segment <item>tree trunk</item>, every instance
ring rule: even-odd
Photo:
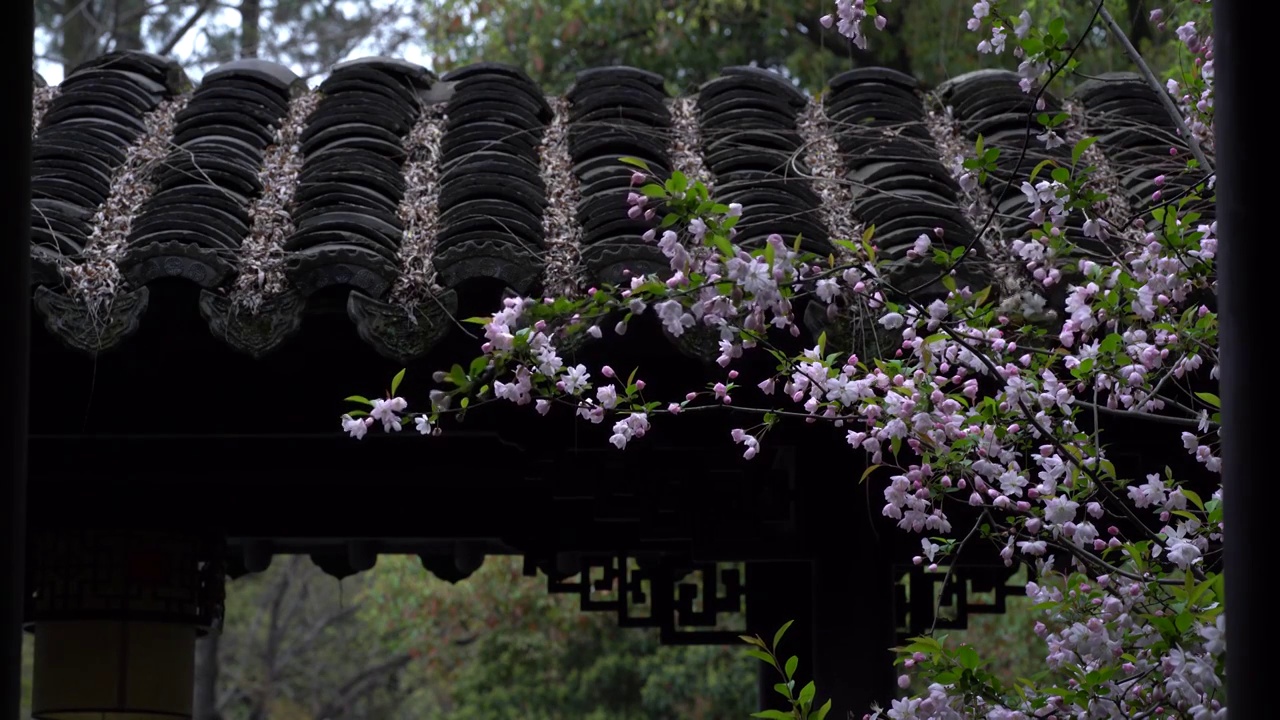
[[[61,49],[64,75],[68,74],[85,61],[97,55],[97,44],[93,29],[93,16],[95,5],[89,0],[62,0]]]
[[[193,720],[221,720],[217,705],[217,690],[219,671],[218,655],[219,643],[219,634],[212,632],[197,642],[195,664],[194,708]]]
[[[240,44],[240,58],[257,58],[260,46],[260,30],[261,4],[260,0],[241,0],[240,7],[241,21]]]
[[[1127,0],[1127,10],[1129,17],[1129,38],[1136,48],[1143,49],[1143,40],[1151,41],[1153,37],[1146,3],[1139,0]]]
[[[142,34],[142,22],[148,11],[147,0],[113,0],[115,8],[110,46],[113,51],[132,50],[145,50]]]

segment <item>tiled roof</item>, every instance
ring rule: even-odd
[[[383,57],[340,63],[314,91],[284,66],[261,60],[236,61],[209,72],[194,90],[176,62],[133,52],[101,57],[72,72],[60,86],[36,89],[32,220],[37,307],[49,328],[74,347],[95,352],[122,342],[144,319],[150,282],[177,277],[201,287],[200,311],[214,333],[253,355],[268,352],[298,329],[310,296],[327,288],[348,288],[347,312],[363,338],[388,357],[420,357],[449,330],[459,291],[485,281],[523,293],[574,291],[633,272],[662,271],[666,260],[639,236],[650,226],[625,216],[630,171],[617,161],[622,154],[643,158],[661,173],[677,169],[709,181],[719,199],[745,204],[740,240],[800,235],[811,250],[837,252],[829,240],[874,225],[882,254],[898,262],[899,279],[937,274],[906,255],[918,235],[942,227],[945,247],[969,244],[1006,180],[1013,183],[994,222],[959,271],[963,280],[1013,294],[1035,286],[1015,262],[1003,277],[990,277],[990,260],[1008,257],[1007,243],[1029,227],[1019,186],[1044,157],[1070,163],[1071,142],[1048,151],[1035,137],[1019,164],[1031,101],[1011,72],[980,70],[930,91],[896,70],[865,68],[837,75],[817,100],[775,74],[754,68],[729,68],[690,97],[672,98],[658,75],[627,67],[584,70],[565,97],[547,97],[525,73],[513,67],[479,64],[436,77],[420,66]],[[1180,165],[1168,148],[1182,145],[1152,90],[1135,76],[1115,75],[1086,83],[1068,102],[1046,96],[1047,110],[1071,113],[1073,132],[1101,136],[1090,156],[1127,202],[1112,204],[1116,222],[1148,205],[1157,169]],[[950,172],[957,154],[971,150],[978,135],[1002,151],[995,186],[972,194],[961,192]]]

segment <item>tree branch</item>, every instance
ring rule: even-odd
[[[1134,62],[1149,85],[1155,90],[1168,114],[1184,136],[1193,155],[1203,169],[1213,172],[1213,168],[1195,136],[1188,126],[1181,112],[1174,103],[1172,98],[1123,30],[1105,7],[1100,5],[1099,15],[1107,25],[1111,33],[1121,44],[1130,58]]]
[[[319,720],[330,720],[341,708],[345,704],[365,686],[372,681],[395,672],[412,662],[413,656],[407,652],[392,657],[386,661],[370,667],[361,672],[347,682],[338,690],[337,697],[327,702],[314,716]]]
[[[176,46],[192,29],[200,20],[215,4],[215,0],[204,0],[195,10],[183,25],[176,30],[173,34],[161,47],[157,52],[158,55],[166,56],[172,52]]]

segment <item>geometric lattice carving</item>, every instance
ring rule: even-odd
[[[583,612],[614,612],[620,627],[659,628],[661,643],[671,645],[713,645],[736,644],[745,630],[726,629],[719,620],[722,614],[743,613],[746,594],[740,565],[732,563],[696,562],[674,562],[668,559],[640,560],[620,555],[581,559],[581,572],[561,580],[549,576],[548,593],[577,595]],[[536,575],[536,566],[526,558],[525,575]]]
[[[903,567],[904,573],[895,587],[895,606],[899,639],[904,641],[908,638],[927,634],[932,629],[967,630],[970,614],[1004,614],[1009,595],[1025,595],[1025,585],[1008,585],[1009,580],[1020,570],[1020,566],[1007,567],[1000,565],[955,566],[948,578],[948,566],[940,566],[933,572],[918,566]]]
[[[124,531],[69,530],[33,533],[27,576],[25,611],[27,623],[67,620],[118,620],[177,623],[196,627],[203,632],[220,624],[223,614],[225,571],[225,553],[221,540],[196,538],[166,533]]]

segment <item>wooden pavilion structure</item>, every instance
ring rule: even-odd
[[[1049,148],[1031,132],[1029,157],[1018,163],[1032,101],[1012,73],[984,70],[931,90],[892,70],[869,68],[843,73],[817,100],[763,69],[732,68],[694,93],[675,97],[661,77],[627,67],[586,70],[564,98],[548,97],[518,68],[477,64],[440,77],[402,61],[374,57],[339,65],[314,89],[284,67],[260,60],[234,62],[206,74],[197,88],[170,59],[131,53],[103,56],[35,94],[32,185],[34,304],[27,614],[38,641],[37,710],[59,719],[124,707],[183,717],[185,660],[198,629],[217,626],[225,578],[263,570],[275,553],[305,553],[336,578],[369,569],[385,553],[418,554],[427,572],[461,582],[490,554],[517,554],[556,591],[581,594],[583,609],[616,612],[621,623],[660,628],[666,642],[734,642],[735,630],[764,634],[797,619],[789,646],[840,713],[887,701],[894,691],[890,646],[930,627],[963,627],[970,613],[1001,611],[1011,571],[974,549],[954,572],[935,619],[934,588],[943,577],[910,564],[920,544],[881,516],[881,488],[834,430],[800,424],[771,432],[760,457],[744,462],[723,415],[665,419],[637,446],[617,452],[599,430],[567,415],[542,418],[515,407],[479,411],[438,438],[375,434],[357,443],[338,431],[343,398],[410,367],[403,394],[425,399],[431,371],[475,357],[479,343],[449,318],[490,314],[506,293],[542,294],[664,269],[665,262],[625,213],[629,174],[617,157],[640,156],[657,169],[702,173],[723,201],[743,202],[742,239],[800,235],[822,253],[840,228],[876,225],[880,246],[903,275],[932,271],[905,255],[917,236],[943,227],[946,246],[975,246],[963,277],[1052,312],[1062,299],[1038,293],[1028,277],[984,278],[1006,239],[1024,233],[1018,188],[1041,157],[1069,160],[1071,146]],[[1070,102],[1047,100],[1100,140],[1100,159],[1158,167],[1178,142],[1153,92],[1136,77],[1114,76],[1084,86]],[[582,360],[640,367],[653,388],[682,392],[721,375],[705,336],[675,338],[644,325],[580,350]],[[962,191],[949,171],[955,154],[979,135],[1002,152],[994,195],[1011,182],[1003,204]],[[866,351],[870,341],[812,307],[805,313],[807,327]],[[1116,173],[1111,180],[1140,208],[1150,194],[1149,172]],[[745,608],[748,628],[727,628],[718,616]],[[984,208],[1002,220],[979,236]]]

